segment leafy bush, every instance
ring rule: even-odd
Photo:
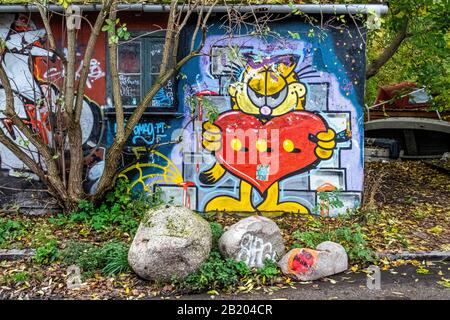
[[[129,187],[129,182],[125,179],[118,179],[115,188],[106,194],[104,202],[96,207],[91,201],[85,200],[80,201],[78,207],[78,211],[71,213],[68,217],[60,215],[50,220],[53,224],[62,225],[69,223],[84,223],[96,231],[109,231],[113,227],[117,227],[122,231],[131,235],[135,233],[143,214],[151,207],[155,207],[163,203],[161,195],[162,190],[158,187],[152,195],[132,193]]]
[[[281,271],[280,270],[277,264],[277,263],[272,260],[268,259],[267,258],[264,262],[264,267],[256,270],[256,271],[259,275],[263,276],[263,281],[264,283],[266,279],[270,279],[275,277],[279,275]]]
[[[185,287],[196,290],[205,289],[213,289],[227,287],[236,284],[241,277],[247,276],[251,272],[244,262],[237,262],[231,259],[224,260],[217,250],[213,250],[210,254],[209,258],[205,261],[198,271],[189,275],[182,284]]]
[[[334,230],[326,231],[307,231],[305,232],[295,231],[292,236],[300,242],[294,245],[294,247],[307,247],[314,248],[323,241],[331,241],[339,243],[344,247],[349,257],[350,261],[357,262],[372,262],[375,258],[373,251],[368,246],[360,225],[356,224],[352,224],[350,227],[346,226],[338,228]]]
[[[22,222],[4,218],[0,217],[0,245],[1,245],[6,242],[10,241],[26,234],[25,226],[24,226]]]
[[[86,277],[92,276],[93,273],[99,270],[105,275],[109,276],[114,274],[126,272],[130,270],[127,259],[129,246],[123,242],[113,241],[106,243],[102,248],[89,243],[70,241],[67,245],[65,249],[60,252],[61,261],[66,265],[76,265],[82,269]]]
[[[213,247],[216,247],[220,238],[224,232],[223,228],[221,224],[216,222],[210,222],[211,231],[212,233],[212,237]]]
[[[45,264],[43,265],[50,264],[58,259],[58,250],[57,241],[55,240],[49,240],[47,243],[37,248],[34,257],[33,257],[35,262],[39,264]]]

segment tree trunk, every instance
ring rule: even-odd
[[[404,24],[402,25],[401,29],[393,40],[388,47],[386,47],[380,55],[370,63],[366,69],[366,79],[369,79],[377,74],[381,67],[383,67],[392,57],[395,54],[402,43],[408,36],[407,30],[408,28],[408,20],[405,20]]]

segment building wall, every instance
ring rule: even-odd
[[[262,211],[273,217],[281,211],[319,213],[333,216],[360,204],[363,185],[363,101],[365,57],[364,42],[354,25],[344,32],[332,29],[318,34],[319,29],[297,21],[285,21],[270,27],[280,35],[266,40],[251,35],[224,39],[223,31],[216,25],[209,29],[203,51],[205,55],[193,59],[182,68],[180,77],[172,80],[177,86],[168,86],[160,93],[167,97],[173,97],[174,107],[170,112],[161,113],[148,111],[133,132],[124,151],[120,173],[131,181],[134,189],[151,191],[158,185],[167,199],[174,203],[187,205],[196,210]],[[109,98],[106,62],[105,39],[102,35],[97,45],[91,67],[83,114],[83,128],[88,167],[86,175],[86,189],[93,191],[103,168],[103,155],[114,137],[115,127],[114,114]],[[49,90],[45,85],[46,77],[61,77],[61,68],[29,49],[22,49],[19,59],[7,66],[18,79],[17,101],[23,118],[30,117],[24,104],[32,105],[35,96],[26,92],[39,92],[38,96],[45,96]],[[131,30],[149,30],[164,22],[160,16],[130,16],[125,20]],[[22,165],[5,147],[0,147],[1,169],[12,176],[22,169]],[[207,121],[220,130],[221,146],[210,144],[202,135]],[[341,208],[332,208],[319,191],[340,190],[337,195],[345,205]],[[37,21],[36,26],[28,31],[32,43],[46,35]],[[45,133],[51,129],[44,112],[39,111],[42,124],[36,124],[36,128]],[[220,112],[214,121],[207,120],[208,105],[215,105]],[[187,29],[183,37],[181,52],[191,43],[192,30]],[[224,134],[236,126],[245,130],[243,137]],[[11,24],[11,16],[1,15],[0,30]],[[82,53],[88,35],[80,31],[79,49]],[[202,112],[202,121],[191,121],[192,111]],[[19,75],[17,70],[27,70],[30,60],[35,68]],[[336,143],[332,151],[317,146],[330,146],[330,139]],[[236,46],[242,48],[237,56],[231,48]],[[240,163],[229,158],[242,156]],[[203,94],[201,102],[191,99]],[[258,108],[266,104],[273,107],[269,109]],[[3,128],[14,134],[2,121]]]

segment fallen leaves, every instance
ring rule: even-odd
[[[426,231],[435,235],[439,235],[443,232],[443,228],[440,226],[436,226],[434,227],[429,229]]]
[[[420,267],[416,269],[416,273],[419,274],[429,274],[430,272],[430,271],[422,266],[420,266]]]
[[[282,231],[287,249],[296,241],[292,236],[294,231],[305,231],[324,232],[352,225],[356,223],[360,225],[365,239],[374,251],[386,253],[397,253],[405,250],[411,252],[438,250],[450,251],[450,177],[429,167],[420,162],[410,161],[394,161],[387,163],[366,163],[366,175],[385,175],[382,183],[374,195],[377,206],[374,210],[363,210],[354,216],[345,218],[317,217],[305,215],[285,215],[275,220]],[[107,278],[95,273],[90,279],[85,279],[81,287],[74,290],[67,289],[67,279],[66,270],[62,265],[41,266],[35,265],[30,261],[0,261],[0,297],[18,299],[59,297],[79,299],[108,299],[112,297],[127,299],[144,299],[164,295],[174,295],[179,298],[178,288],[168,285],[151,283],[139,279],[133,274],[122,274]],[[49,239],[56,239],[61,244],[70,239],[94,243],[101,243],[114,238],[129,242],[133,237],[119,230],[112,230],[108,233],[98,233],[78,223],[71,223],[63,225],[53,222],[49,216],[33,217],[16,215],[7,217],[21,223],[24,230],[0,245],[5,248],[28,248],[40,245]],[[281,289],[301,285],[319,289],[323,282],[297,282],[288,277],[281,277],[274,283],[263,283],[254,279],[246,279],[234,291],[240,293],[251,293],[261,291],[269,296]],[[405,277],[406,273],[398,274],[390,268],[406,265],[416,266],[416,273],[420,275],[430,274],[429,265],[417,260],[391,260],[384,258],[377,261],[381,270],[390,270],[391,275]],[[228,227],[242,218],[222,213],[218,217],[211,218]],[[437,284],[444,288],[450,288],[450,279],[441,272]],[[348,273],[365,272],[366,265],[355,264],[350,266]],[[213,298],[220,293],[214,289],[207,292]],[[338,283],[335,279],[327,278],[324,281],[334,285]],[[355,282],[344,278],[340,282]]]

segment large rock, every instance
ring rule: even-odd
[[[174,278],[181,279],[185,278],[188,274],[196,271],[209,255],[212,244],[212,236],[210,227],[208,222],[185,207],[167,206],[151,210],[146,215],[138,229],[129,251],[128,257],[128,261],[132,269],[141,277],[145,279],[152,280],[168,281]]]
[[[290,250],[278,263],[283,273],[287,275],[291,275],[302,281],[311,281],[345,271],[348,267],[348,259],[346,251],[340,244],[329,241],[319,243],[315,250],[307,248],[295,249]]]
[[[219,240],[219,248],[222,255],[227,258],[231,258],[237,261],[243,261],[251,268],[255,267],[260,268],[264,266],[264,261],[268,259],[276,261],[284,254],[285,250],[280,229],[273,221],[267,218],[259,216],[252,216],[242,220],[231,226],[222,236]]]

